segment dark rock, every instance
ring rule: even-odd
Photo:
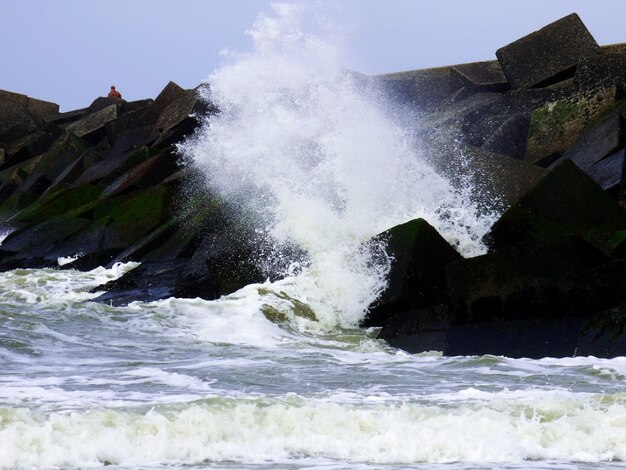
[[[603,88],[616,87],[617,97],[621,99],[626,97],[626,49],[619,52],[605,53],[582,60],[575,71],[574,82],[575,86],[582,90],[591,90],[599,88]]]
[[[43,259],[44,255],[56,245],[89,224],[91,222],[86,219],[62,216],[52,216],[38,223],[14,231],[4,240],[0,249],[0,266],[4,269],[13,269],[26,266],[35,267],[52,266],[56,264]]]
[[[385,340],[393,347],[399,348],[413,354],[431,351],[443,351],[446,337],[449,326],[449,315],[447,305],[436,305],[431,307],[402,311],[395,314],[380,331],[377,338]]]
[[[31,159],[44,153],[51,146],[58,136],[57,134],[52,134],[48,132],[41,130],[29,134],[19,140],[12,143],[6,150],[5,161],[0,170],[2,170]]]
[[[44,259],[52,263],[56,262],[60,257],[78,257],[78,259],[65,265],[64,268],[80,269],[81,270],[90,270],[106,264],[111,259],[112,253],[107,253],[102,250],[102,244],[106,227],[108,226],[109,218],[105,217],[83,228],[64,241],[55,245],[51,250],[46,253]]]
[[[622,149],[610,156],[594,164],[587,170],[587,174],[605,191],[618,191],[620,186],[624,181],[624,174],[623,172],[626,160],[625,149]]]
[[[563,155],[563,159],[568,159],[572,161],[580,168],[587,171],[595,164],[621,147],[625,145],[625,139],[620,111],[622,107],[626,108],[626,102],[620,102],[618,106],[614,107],[612,112],[605,113],[589,126]]]
[[[100,162],[88,166],[84,174],[75,181],[74,185],[79,186],[88,183],[92,183],[105,180],[110,183],[134,166],[150,158],[160,151],[156,149],[150,149],[144,146],[136,146],[137,142],[142,142],[150,132],[150,127],[144,127],[130,130],[119,135],[114,145],[104,156]]]
[[[509,84],[498,61],[486,61],[456,65],[451,67],[451,76],[461,81],[462,86],[478,91],[485,92],[504,92],[509,88]]]
[[[94,220],[98,220],[102,217],[108,216],[111,220],[105,232],[102,249],[121,252],[137,241],[142,237],[170,219],[170,205],[174,196],[173,190],[167,186],[162,184],[143,191],[99,201],[95,207]]]
[[[58,104],[28,97],[27,102],[27,109],[31,114],[37,118],[41,119],[58,114],[59,108]]]
[[[450,67],[437,68],[411,71],[375,76],[374,80],[378,83],[389,93],[391,97],[405,105],[409,104],[413,107],[423,112],[431,112],[437,109],[449,99],[450,95],[463,85],[456,80],[452,80],[450,73]]]
[[[38,128],[39,122],[27,111],[28,99],[26,96],[12,93],[0,89],[0,143],[8,143],[14,140],[22,137]]]
[[[155,229],[132,244],[122,252],[116,255],[116,257],[110,261],[109,266],[118,262],[137,261],[156,261],[175,258],[178,256],[166,256],[170,254],[163,250],[165,256],[147,259],[146,254],[158,249],[169,241],[176,229],[176,222],[168,221]]]
[[[33,170],[46,176],[49,180],[53,181],[70,165],[83,153],[86,147],[86,143],[81,141],[78,137],[72,136],[68,134],[64,134],[54,142],[42,156],[35,166]]]
[[[28,105],[28,96],[21,94],[8,91],[4,90],[0,90],[0,102],[5,103],[12,103],[18,106],[26,109]]]
[[[155,142],[158,146],[159,140],[163,140],[167,133],[184,121],[190,118],[190,115],[197,113],[202,116],[208,109],[207,105],[200,100],[196,91],[192,90],[188,90],[180,97],[166,107],[162,112],[152,131],[149,140]]]
[[[13,216],[10,220],[13,222],[33,222],[39,220],[45,220],[53,216],[64,215],[71,215],[75,217],[82,216],[92,211],[95,206],[98,196],[101,192],[102,188],[92,185],[84,185],[77,188],[58,187],[55,191],[50,191],[34,202]]]
[[[447,266],[448,291],[454,324],[551,318],[563,316],[586,315],[612,305],[601,305],[602,299],[595,296],[581,303],[580,292],[575,290],[575,278],[588,271],[610,262],[612,259],[589,243],[577,237],[559,237],[529,245],[517,245],[500,249],[488,254],[452,263]],[[595,310],[587,310],[592,300],[600,305],[591,305]]]
[[[25,95],[11,92],[4,90],[0,90],[0,103],[8,104],[9,103],[26,111],[32,116],[38,119],[41,119],[58,113],[59,108],[58,104],[37,99],[29,97]]]
[[[520,243],[532,243],[548,239],[568,233],[577,233],[602,248],[602,240],[607,236],[617,231],[626,229],[626,212],[592,180],[571,161],[566,160],[542,178],[525,194],[520,198],[519,202],[508,209],[494,225],[486,238],[492,248],[497,249]]]
[[[66,130],[77,136],[85,139],[92,143],[98,143],[105,135],[105,124],[117,118],[119,111],[118,107],[115,105],[109,105],[108,107],[87,115],[80,120],[72,123],[66,127]]]
[[[558,81],[559,77],[573,68],[580,60],[600,53],[600,48],[585,26],[576,14],[571,14],[497,50],[496,55],[509,82],[513,88],[524,88],[546,84],[551,80]]]
[[[174,293],[172,287],[176,282],[187,260],[165,260],[167,261],[147,262],[143,263],[120,278],[97,288],[95,291],[107,291],[92,301],[119,306],[135,301],[149,302],[171,297]]]
[[[122,175],[110,184],[103,192],[100,197],[101,199],[115,196],[133,190],[150,187],[164,180],[169,176],[173,174],[179,169],[176,157],[167,152],[161,152],[136,166]]]
[[[394,227],[378,236],[387,241],[387,253],[393,259],[388,279],[388,286],[375,303],[362,323],[363,327],[384,326],[394,314],[407,310],[439,304],[446,301],[445,266],[452,261],[461,259],[461,255],[445,241],[437,231],[423,219],[416,219]]]
[[[80,120],[85,115],[87,108],[79,109],[61,113],[50,115],[43,118],[44,122],[64,127],[64,125]]]
[[[626,52],[626,43],[617,43],[613,44],[605,45],[600,46],[601,52],[603,54],[621,53]]]
[[[172,103],[178,99],[187,95],[190,91],[183,89],[173,82],[169,82],[163,90],[159,94],[155,100],[150,102],[143,106],[141,102],[137,102],[126,108],[126,112],[117,119],[107,125],[109,134],[114,142],[116,135],[133,129],[150,126],[151,129],[154,126],[165,109]]]
[[[547,318],[549,319],[524,320],[453,325],[448,329],[442,354],[449,356],[472,355],[496,355],[517,358],[523,357],[537,359],[547,357],[570,357],[575,355],[577,350],[578,337],[585,322],[582,318]]]
[[[115,97],[97,97],[92,103],[86,110],[85,113],[87,115],[93,114],[114,105],[118,110],[118,114],[122,114],[121,113],[125,107],[126,101]]]
[[[469,184],[473,189],[473,196],[479,205],[489,210],[502,211],[519,200],[542,176],[546,174],[546,170],[522,161],[489,152],[483,149],[469,145],[461,144],[447,148],[438,146],[435,140],[428,148],[428,152],[434,156],[433,166],[457,185]]]
[[[481,147],[488,151],[520,160],[524,159],[526,152],[526,146],[528,137],[530,118],[518,115],[508,119],[489,137],[485,141]]]
[[[144,110],[155,101],[152,99],[141,99],[143,100],[138,100],[130,102],[125,102],[123,109],[125,114],[133,112],[140,110]]]
[[[525,357],[538,358],[548,356],[559,357],[579,355],[592,355],[602,357],[622,355],[626,352],[626,342],[620,332],[624,331],[624,298],[626,290],[626,264],[621,261],[611,261],[570,277],[567,269],[563,274],[563,279],[558,280],[558,266],[554,266],[551,290],[546,284],[538,287],[547,278],[534,279],[532,288],[515,297],[514,304],[525,304],[526,318],[499,319],[494,321],[458,322],[451,324],[447,332],[444,354],[453,355],[496,354],[511,357]],[[493,314],[484,311],[487,304],[496,305],[503,299],[496,297],[485,299],[482,313]],[[531,264],[535,265],[535,259],[531,258]]]
[[[565,98],[551,102],[533,112],[531,116],[526,153],[526,161],[547,166],[556,160],[576,141],[587,126],[614,105],[616,97],[615,86],[576,93]]]
[[[500,130],[507,122],[514,119],[520,122],[529,121],[532,113],[546,104],[563,98],[568,95],[568,91],[559,89],[533,89],[531,90],[518,90],[500,95],[486,106],[478,107],[465,114],[460,122],[458,139],[468,144],[480,147]],[[515,158],[520,158],[516,153]],[[517,142],[515,146],[521,146]]]

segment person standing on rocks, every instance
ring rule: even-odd
[[[112,97],[120,99],[122,98],[121,92],[120,94],[116,89],[114,85],[112,85],[111,88],[110,93],[109,91],[108,97]]]

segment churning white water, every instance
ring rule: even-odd
[[[295,247],[302,252],[281,275],[213,301],[174,298],[119,307],[93,302],[93,288],[137,266],[131,263],[86,272],[53,270],[17,270],[0,274],[0,469],[111,467],[115,468],[399,470],[404,469],[557,469],[621,467],[626,457],[626,359],[584,358],[528,360],[499,357],[442,357],[438,354],[411,355],[392,349],[355,325],[384,286],[389,261],[384,254],[384,242],[368,242],[376,233],[417,216],[427,219],[464,255],[480,253],[480,238],[490,224],[489,217],[478,216],[467,188],[455,188],[426,164],[413,144],[407,124],[386,114],[387,104],[367,80],[341,70],[340,49],[321,23],[310,25],[315,15],[301,5],[275,5],[275,15],[261,17],[251,31],[255,50],[236,57],[209,78],[211,100],[221,108],[182,149],[190,162],[206,175],[205,189],[233,207],[232,215],[248,222],[270,245]]]
[[[410,138],[411,123],[404,127],[386,114],[384,97],[362,76],[342,70],[340,48],[327,37],[309,32],[322,30],[325,23],[311,24],[316,15],[304,4],[274,5],[275,16],[261,16],[250,33],[254,41],[254,52],[235,56],[233,62],[215,71],[208,79],[210,89],[206,97],[220,109],[219,114],[211,117],[193,139],[181,147],[189,160],[205,174],[207,187],[231,204],[274,243],[294,245],[306,252],[308,261],[295,269],[300,273],[280,286],[281,290],[311,305],[322,323],[330,327],[355,325],[385,286],[388,265],[382,242],[367,242],[375,235],[393,226],[418,217],[426,219],[464,255],[479,254],[482,248],[479,240],[493,221],[488,217],[479,217],[477,209],[470,201],[469,188],[454,188],[449,181],[435,173],[419,154]]]

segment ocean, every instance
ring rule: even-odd
[[[59,269],[15,270],[0,274],[0,468],[110,468],[325,469],[557,469],[621,467],[626,456],[626,358],[600,359],[591,357],[528,359],[497,357],[444,357],[437,351],[413,356],[375,339],[378,331],[358,328],[370,305],[385,288],[392,260],[385,253],[385,241],[374,236],[396,224],[418,217],[426,218],[464,257],[486,252],[481,240],[497,216],[497,195],[476,194],[460,167],[455,178],[437,173],[415,140],[420,118],[393,106],[372,83],[342,68],[342,52],[335,37],[314,21],[304,4],[277,4],[272,16],[261,16],[250,31],[254,44],[253,52],[229,54],[224,65],[209,76],[204,93],[221,111],[205,120],[198,132],[178,147],[187,164],[201,175],[189,192],[210,194],[265,241],[257,261],[268,279],[213,301],[175,298],[118,307],[92,301],[98,294],[89,291],[137,266],[132,262],[86,272]]]

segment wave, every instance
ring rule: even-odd
[[[20,408],[0,408],[0,467],[89,467],[109,463],[119,465],[190,464],[233,461],[251,463],[282,462],[304,459],[328,459],[358,463],[403,464],[456,462],[522,462],[527,460],[602,461],[620,461],[626,459],[626,405],[623,400],[606,397],[536,397],[531,401],[493,401],[488,404],[441,405],[410,403],[359,405],[304,399],[295,395],[279,399],[242,400],[218,398],[178,407],[157,407],[144,411],[102,410],[86,412],[53,413],[46,415]]]
[[[306,260],[296,259],[278,273],[268,273],[273,279],[287,276],[292,280],[279,287],[283,293],[309,306],[330,327],[354,327],[385,287],[389,264],[382,241],[370,241],[373,236],[393,226],[419,216],[431,222],[453,246],[468,256],[485,250],[480,240],[494,218],[480,214],[471,197],[471,188],[456,186],[435,171],[415,146],[411,134],[419,123],[399,116],[397,108],[393,117],[383,95],[365,77],[342,70],[339,36],[310,4],[274,4],[274,16],[261,15],[250,32],[255,48],[248,54],[231,54],[231,62],[216,70],[207,80],[206,95],[221,111],[209,118],[193,137],[179,147],[182,153],[205,177],[204,191],[222,199],[232,209],[234,218],[242,218],[272,246],[293,247],[306,254]],[[269,254],[258,261],[260,265],[276,269]]]

